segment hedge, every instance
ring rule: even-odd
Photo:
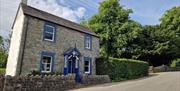
[[[180,68],[180,58],[176,58],[178,59],[173,60],[170,66],[174,68]]]
[[[97,64],[96,70],[98,75],[109,75],[112,81],[120,81],[125,80],[138,78],[143,76],[147,76],[148,74],[148,67],[149,67],[147,62],[135,60],[129,59],[122,59],[114,58],[110,58],[109,61],[104,61],[103,57],[102,59],[101,57],[100,59],[96,61],[96,66]]]

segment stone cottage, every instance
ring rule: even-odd
[[[79,75],[82,74],[86,74],[90,75],[96,73],[95,59],[99,56],[99,37],[94,33],[88,29],[80,25],[67,20],[62,18],[37,9],[27,5],[27,1],[23,0],[23,1],[19,6],[14,22],[12,28],[12,35],[10,47],[9,51],[9,55],[7,64],[6,75],[12,75],[10,76],[21,75],[26,75],[35,70],[41,73],[61,73],[65,75],[72,73]]]

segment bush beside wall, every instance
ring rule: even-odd
[[[97,65],[96,63],[97,67],[96,66],[97,70],[97,74],[99,75],[103,74],[103,75],[105,74],[110,76],[111,80],[116,81],[120,81],[125,80],[138,78],[143,76],[147,76],[148,74],[148,67],[149,67],[147,62],[139,61],[138,60],[126,59],[110,58],[110,60],[108,61],[102,61],[104,60],[103,58],[98,60],[97,61]]]
[[[5,72],[6,68],[0,68],[0,74],[5,74]]]
[[[180,58],[176,58],[178,59],[173,60],[170,66],[174,68],[180,68]]]

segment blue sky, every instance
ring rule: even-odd
[[[34,7],[48,12],[64,18],[78,23],[81,17],[82,18],[83,17],[88,18],[97,13],[98,12],[99,2],[104,1],[102,0],[28,0],[28,5],[32,6]],[[124,6],[124,8],[130,8],[134,11],[133,12],[130,16],[131,18],[132,19],[142,24],[143,25],[154,25],[159,24],[159,19],[165,11],[173,7],[174,6],[180,6],[180,0],[120,0],[120,4]],[[0,35],[4,36],[2,37],[7,37],[11,30],[12,23],[14,19],[17,9],[20,0],[0,0]]]

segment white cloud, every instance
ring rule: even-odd
[[[16,0],[16,2],[13,0],[0,0],[0,36],[4,36],[2,37],[7,38],[11,30],[11,27],[15,17],[18,6],[20,0]]]
[[[28,1],[28,5],[29,5],[33,7],[40,9],[53,14],[64,18],[70,20],[74,22],[78,22],[78,19],[84,16],[86,11],[87,10],[83,7],[79,7],[76,9],[72,9],[68,6],[66,6],[58,4],[56,0],[30,0]],[[60,3],[64,4],[65,2],[64,0],[60,0]]]
[[[86,9],[83,7],[79,7],[71,9],[69,5],[66,0],[28,0],[28,5],[32,6],[39,9],[46,11],[53,14],[64,18],[75,22],[78,22],[78,19],[85,15]],[[9,32],[10,34],[11,27],[15,17],[18,7],[19,4],[21,0],[0,0],[0,36],[3,36],[4,38],[8,37]]]
[[[85,8],[81,7],[80,7],[76,10],[79,12],[75,12],[78,17],[83,17],[86,10]]]

